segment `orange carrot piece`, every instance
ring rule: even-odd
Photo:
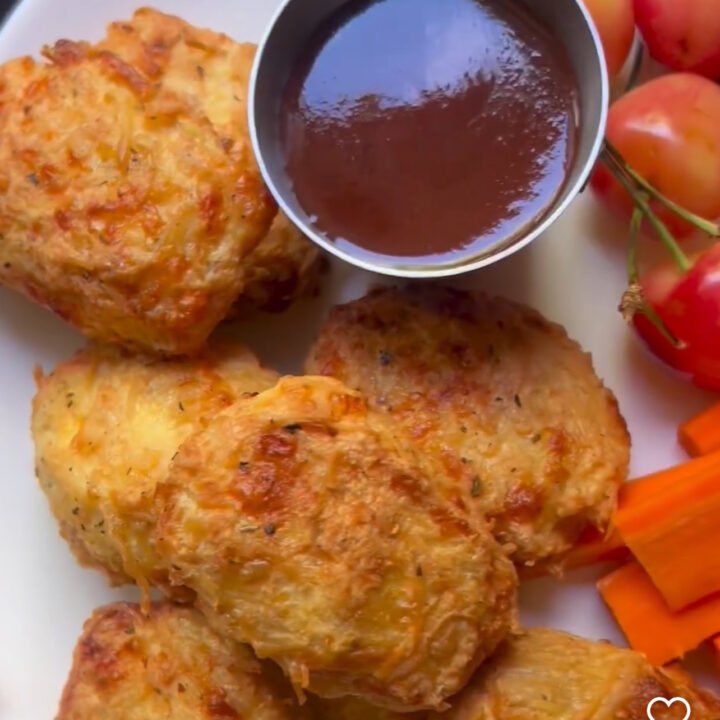
[[[614,520],[614,524],[629,549],[651,578],[671,610],[678,610],[720,591],[720,452],[699,458],[632,483],[624,488]]]
[[[616,619],[632,648],[645,654],[651,663],[659,666],[679,658],[720,632],[720,595],[716,595],[677,613],[671,612],[649,577],[638,563],[631,563],[616,570],[599,581],[598,588],[605,602]]]
[[[680,425],[678,432],[678,440],[683,449],[692,457],[698,457],[720,449],[720,402]]]
[[[660,471],[624,484],[620,489],[619,500],[619,508],[625,508],[645,504],[691,480],[700,473],[711,473],[720,468],[720,451],[686,462],[674,467]]]

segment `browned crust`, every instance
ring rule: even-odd
[[[43,49],[47,64],[25,58],[4,64],[0,72],[0,282],[45,305],[93,339],[166,354],[196,353],[244,289],[244,262],[268,230],[277,209],[263,183],[250,146],[245,117],[245,97],[254,48],[150,10],[142,10],[130,23],[138,35],[112,33],[99,46],[63,40]],[[193,52],[207,61],[207,79],[199,84]],[[133,63],[136,54],[154,53],[155,67]],[[140,36],[145,25],[153,30],[151,51]]]
[[[138,606],[128,603],[117,603],[97,610],[86,623],[73,655],[73,665],[62,695],[56,720],[173,720],[180,717],[202,720],[301,720],[306,715],[294,699],[288,685],[273,668],[261,665],[248,649],[223,639],[211,630],[197,611],[168,604],[154,604],[146,615]]]
[[[390,415],[411,446],[442,461],[444,472],[438,485],[459,505],[492,519],[497,536],[509,547],[517,564],[530,566],[555,562],[588,526],[605,527],[615,506],[617,491],[628,473],[630,439],[615,398],[596,376],[590,359],[559,325],[549,322],[534,310],[505,299],[425,284],[398,288],[378,288],[359,300],[334,308],[306,362],[306,371],[337,377],[365,394],[373,407]]]

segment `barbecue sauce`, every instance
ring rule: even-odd
[[[574,73],[562,44],[519,3],[506,0],[356,0],[345,5],[320,28],[293,70],[281,101],[281,131],[287,169],[297,200],[320,232],[353,255],[392,256],[409,263],[447,262],[473,251],[480,252],[529,230],[542,219],[562,189],[575,153],[578,93]]]

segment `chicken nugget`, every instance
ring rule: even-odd
[[[720,701],[709,693],[699,689],[682,672],[653,668],[641,654],[606,643],[587,640],[554,630],[534,629],[506,641],[497,654],[480,669],[464,691],[450,701],[451,709],[444,713],[424,712],[411,715],[388,712],[354,699],[313,703],[317,720],[647,720],[647,705],[655,698],[684,698],[691,704],[693,720],[716,720],[720,715]],[[675,705],[670,709],[658,703],[654,708],[654,720],[682,720],[686,711],[682,705]]]
[[[697,689],[683,673],[653,668],[641,654],[606,643],[590,641],[553,630],[535,629],[507,642],[500,651],[478,674],[466,690],[453,703],[453,709],[441,717],[451,720],[647,720],[648,704],[656,697],[683,697],[692,705],[692,720],[714,720],[720,716],[720,701],[710,694]],[[682,720],[686,712],[684,707],[659,705],[654,708],[654,720]]]
[[[306,714],[299,706],[279,672],[260,664],[248,649],[223,638],[211,630],[197,611],[168,604],[155,605],[146,616],[137,605],[118,603],[97,610],[86,623],[74,654],[74,663],[63,694],[56,720],[227,720],[305,720]]]
[[[196,592],[198,606],[221,633],[252,646],[258,657],[272,659],[280,665],[301,693],[304,688],[325,697],[358,695],[381,706],[405,711],[443,706],[444,699],[460,690],[480,663],[489,656],[514,624],[516,579],[513,566],[482,523],[467,518],[433,492],[434,468],[396,439],[392,421],[383,414],[369,410],[362,397],[330,378],[287,378],[270,390],[235,404],[186,441],[172,463],[168,479],[157,488],[157,547],[171,569],[171,580]]]
[[[159,83],[145,65],[132,65],[108,47],[61,41],[44,50],[47,64],[24,58],[0,66],[0,282],[46,305],[92,339],[171,355],[197,352],[245,287],[245,261],[269,230],[276,207],[262,181],[250,145],[244,113],[246,82],[254,49],[179,22],[183,29],[171,50],[176,61]],[[205,65],[191,65],[196,51],[208,57]],[[208,101],[196,97],[194,91],[201,85]]]
[[[387,414],[406,443],[436,459],[444,469],[434,480],[446,495],[473,513],[490,518],[497,538],[507,545],[516,564],[529,566],[552,561],[570,548],[586,526],[605,527],[614,508],[618,488],[626,478],[629,460],[629,437],[615,399],[596,376],[589,357],[560,328],[529,308],[501,299],[435,286],[377,289],[363,298],[333,310],[306,362],[307,372],[335,377],[366,395],[372,407]]]
[[[195,359],[173,361],[126,355],[122,350],[89,346],[48,376],[39,378],[37,393],[33,401],[32,432],[35,445],[37,476],[63,534],[80,562],[104,570],[113,584],[135,581],[167,586],[165,568],[157,558],[151,533],[154,527],[153,498],[156,485],[167,474],[172,456],[189,435],[243,395],[267,389],[276,382],[276,374],[261,368],[253,354],[235,343],[214,344]]]

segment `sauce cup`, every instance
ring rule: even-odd
[[[349,0],[286,0],[276,13],[258,49],[250,83],[249,102],[249,124],[254,151],[266,184],[281,208],[305,235],[330,253],[360,268],[385,275],[410,278],[432,278],[452,276],[482,268],[509,256],[529,244],[556,222],[584,187],[602,148],[609,100],[609,83],[600,40],[588,14],[580,0],[512,0],[525,8],[548,28],[567,53],[576,76],[578,92],[577,133],[575,153],[562,189],[550,207],[545,209],[522,232],[502,239],[485,248],[469,248],[456,254],[451,261],[421,264],[403,262],[403,258],[378,256],[368,258],[366,253],[354,253],[345,246],[341,247],[321,231],[299,204],[286,168],[286,160],[281,141],[280,121],[283,92],[295,66],[318,29]]]

